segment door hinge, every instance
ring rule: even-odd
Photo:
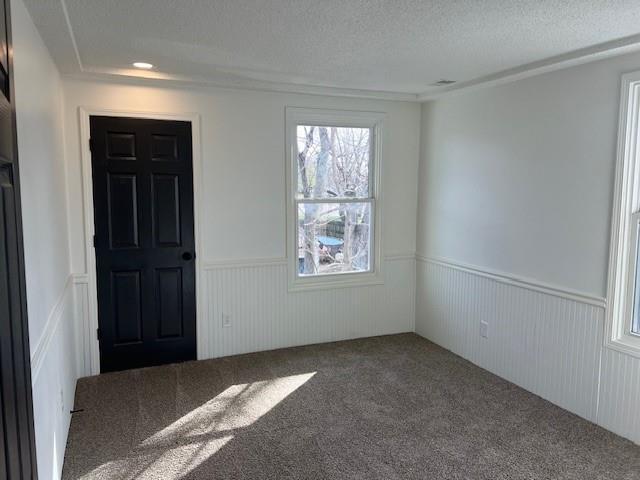
[[[94,150],[94,143],[92,138],[89,138],[89,146],[90,152],[94,153],[93,152]]]
[[[94,233],[92,240],[92,245],[95,249],[96,245],[96,236]]]
[[[98,340],[100,340],[101,335],[100,334],[100,328],[97,328],[96,331],[96,335]]]

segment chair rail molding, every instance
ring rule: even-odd
[[[416,254],[416,259],[420,262],[434,264],[443,266],[493,280],[497,282],[505,284],[579,302],[602,308],[606,307],[607,302],[605,298],[559,286],[549,283],[488,268],[447,259]]]
[[[42,366],[50,345],[55,335],[65,310],[67,297],[72,292],[73,280],[73,275],[69,275],[65,282],[61,293],[51,310],[47,319],[41,335],[36,344],[31,355],[32,385],[37,382]]]

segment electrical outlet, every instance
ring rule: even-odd
[[[484,321],[481,321],[480,324],[480,336],[484,338],[488,338],[488,323]]]
[[[222,316],[222,326],[223,328],[227,328],[231,327],[231,317],[229,314],[223,313]]]

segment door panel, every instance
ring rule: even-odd
[[[183,319],[182,296],[183,287],[182,282],[182,270],[178,268],[165,268],[156,270],[156,290],[157,294],[156,305],[156,313],[158,317],[158,338],[174,338],[183,336]]]
[[[153,225],[155,245],[169,247],[179,247],[181,243],[180,198],[180,188],[178,175],[172,175],[162,174],[160,175],[153,175],[152,179],[154,223]]]
[[[11,320],[14,315],[19,314],[12,305],[12,298],[15,294],[11,279],[15,270],[14,259],[6,259],[3,255],[0,259],[0,292],[4,292],[0,300],[0,316],[3,320],[0,326],[0,361],[3,367],[1,395],[3,410],[11,412],[18,412],[15,395],[15,390],[18,379],[12,366],[14,353],[12,326],[11,322],[3,319]],[[14,192],[10,180],[8,169],[4,168],[0,173],[0,210],[3,220],[0,224],[0,253],[15,250],[13,230],[15,229],[13,214],[13,204]],[[19,434],[18,417],[15,413],[4,418],[4,436],[8,444],[18,448],[20,441]],[[6,461],[6,468],[10,478],[19,478],[20,470],[20,459],[18,454],[9,455]]]
[[[152,135],[152,159],[155,161],[179,161],[178,150],[178,138],[174,135]]]
[[[113,315],[116,334],[114,340],[114,344],[118,345],[142,342],[142,310],[141,271],[112,272],[112,289]]]
[[[191,137],[191,125],[186,122],[95,116],[90,118],[92,154],[96,257],[100,342],[101,372],[196,359],[194,234],[193,229],[193,191]]]
[[[107,158],[111,160],[136,160],[136,151],[135,147],[136,139],[135,134],[129,133],[107,132]]]
[[[139,245],[138,222],[138,206],[137,179],[135,174],[125,174],[109,173],[107,178],[108,184],[109,234],[111,249],[126,248],[137,248]]]

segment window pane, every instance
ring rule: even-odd
[[[369,202],[357,203],[302,203],[298,205],[298,274],[303,275],[310,275],[352,272],[365,272],[371,269],[371,246],[370,235],[371,229],[372,207]]]
[[[369,128],[337,127],[298,125],[297,130],[297,165],[298,179],[297,198],[369,197],[369,174],[371,130]]]

